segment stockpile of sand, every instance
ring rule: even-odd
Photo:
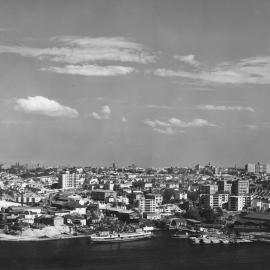
[[[42,229],[26,229],[26,230],[22,232],[21,236],[26,237],[36,238],[41,237],[55,237],[60,235],[69,231],[67,227],[63,226],[59,227],[52,226],[48,226]]]

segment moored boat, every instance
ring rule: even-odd
[[[193,235],[195,232],[196,234],[196,231],[188,229],[183,229],[176,231],[177,232],[171,234],[171,238],[175,238],[186,239]]]
[[[152,233],[148,231],[144,231],[140,230],[142,231],[131,232],[133,233],[113,233],[105,232],[98,234],[94,234],[90,236],[90,238],[91,242],[96,243],[113,243],[122,242],[135,241],[149,239],[152,237]]]
[[[270,239],[268,238],[261,238],[257,240],[260,242],[270,243]]]

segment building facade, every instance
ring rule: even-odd
[[[163,196],[161,194],[157,194],[149,193],[151,194],[146,194],[145,197],[147,199],[151,199],[155,200],[156,205],[158,205],[162,204],[163,200]]]
[[[82,187],[83,184],[85,180],[85,176],[83,174],[75,172],[73,173],[69,172],[71,171],[67,171],[63,173],[62,173],[60,177],[61,185],[62,189],[72,189]]]
[[[211,194],[216,194],[214,193],[218,192],[218,185],[214,184],[210,185],[201,185],[199,188],[199,193],[202,194],[206,194],[210,195]]]
[[[142,214],[145,213],[155,213],[156,211],[157,204],[156,203],[155,199],[149,199],[143,198],[139,200],[139,209]]]
[[[249,163],[245,165],[246,172],[252,173],[263,174],[270,174],[270,164],[262,164],[258,162],[258,163],[254,164],[256,163]]]
[[[243,196],[249,194],[249,180],[239,180],[241,179],[234,181],[232,183],[232,195],[239,196]]]
[[[205,194],[200,196],[200,204],[206,206],[213,208],[224,208],[224,206],[227,202],[228,203],[229,198],[229,194],[227,193],[217,193],[215,194]]]
[[[251,201],[250,196],[230,196],[228,203],[228,209],[232,211],[241,211],[245,208],[250,206]]]
[[[221,180],[223,181],[219,181],[218,184],[218,191],[221,193],[226,193],[231,194],[232,189],[232,185],[230,182],[229,184],[227,180]]]
[[[93,200],[98,201],[104,201],[108,198],[109,200],[109,198],[113,198],[114,202],[116,199],[117,192],[116,191],[108,190],[96,189],[98,190],[94,190],[91,192],[91,196]]]

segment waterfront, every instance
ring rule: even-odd
[[[188,269],[192,270],[199,269],[268,269],[270,263],[269,250],[269,244],[258,243],[233,246],[235,245],[191,245],[187,240],[179,239],[170,239],[167,234],[163,234],[150,240],[134,242],[109,244],[91,245],[89,239],[72,239],[29,243],[25,242],[18,243],[12,242],[0,242],[0,269],[7,269],[98,269],[158,269]]]

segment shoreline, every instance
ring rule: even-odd
[[[0,237],[0,242],[31,242],[46,241],[61,240],[68,239],[85,238],[89,238],[90,240],[90,235],[79,235],[75,236],[71,235],[62,235],[54,237],[38,238],[33,237],[17,236],[5,235],[1,234]]]

